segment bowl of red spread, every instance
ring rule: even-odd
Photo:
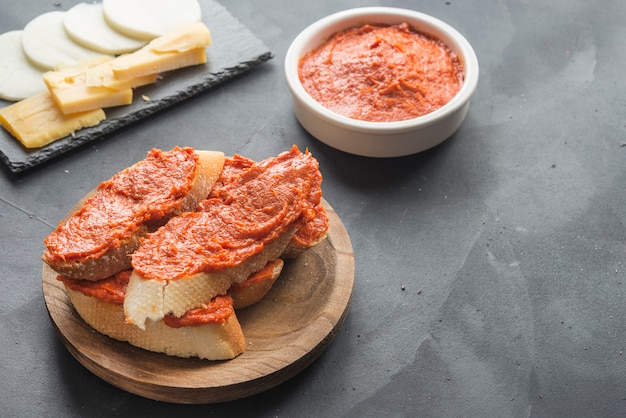
[[[294,112],[301,125],[318,140],[345,152],[370,157],[396,157],[414,154],[432,148],[447,139],[460,127],[467,113],[471,97],[476,88],[479,70],[477,57],[469,42],[456,30],[441,20],[416,11],[387,7],[365,7],[342,11],[326,17],[310,25],[295,38],[287,52],[284,65],[287,84],[293,97]]]

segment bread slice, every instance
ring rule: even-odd
[[[50,267],[63,276],[75,279],[96,281],[110,276],[120,271],[130,268],[130,254],[138,248],[141,237],[163,224],[170,218],[183,212],[195,210],[199,202],[206,197],[219,177],[225,158],[223,152],[197,151],[177,147],[168,152],[153,149],[145,159],[113,176],[109,181],[101,183],[99,187],[69,219],[46,237],[42,258]],[[189,157],[192,152],[198,159]]]
[[[243,309],[259,302],[267,293],[271,288],[281,273],[284,263],[283,259],[277,259],[267,263],[265,267],[259,271],[253,274],[244,282],[240,284],[233,284],[229,290],[229,292],[233,300],[233,305],[236,310]]]
[[[166,315],[171,314],[178,317],[194,307],[200,306],[218,295],[225,294],[233,284],[242,283],[252,274],[260,270],[270,262],[279,258],[291,240],[296,228],[292,226],[258,253],[254,255],[235,267],[216,272],[203,272],[174,280],[162,280],[145,278],[135,271],[131,274],[124,303],[124,309],[126,321],[144,330],[150,321],[158,321]]]
[[[235,357],[245,351],[245,339],[230,299],[231,306],[221,307],[228,312],[220,314],[221,320],[201,324],[178,327],[172,327],[162,320],[156,321],[147,321],[144,330],[125,322],[125,317],[122,304],[109,302],[71,287],[64,281],[66,291],[70,300],[77,312],[84,321],[95,330],[116,340],[130,343],[132,345],[146,350],[183,358],[196,357],[209,360],[227,360]]]

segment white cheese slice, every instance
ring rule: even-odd
[[[171,29],[182,24],[198,22],[202,20],[202,12],[198,0],[102,0],[104,15],[109,25],[118,31],[132,37],[147,40],[163,35]]]
[[[42,77],[43,70],[39,69],[28,60],[25,55],[22,48],[22,31],[10,31],[0,35],[0,98],[5,100],[14,101],[21,100],[33,96],[46,90]]]
[[[32,62],[46,70],[52,70],[59,66],[73,65],[78,62],[92,58],[103,54],[82,46],[72,40],[67,34],[64,27],[64,17],[66,12],[60,11],[54,11],[42,14],[30,21],[24,28],[22,38],[22,44],[25,54]]]
[[[79,3],[68,10],[64,17],[64,27],[70,37],[76,42],[86,47],[106,54],[117,55],[134,51],[145,45],[146,41],[127,36],[113,29],[106,21],[104,16],[102,3]]]

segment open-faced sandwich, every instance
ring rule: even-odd
[[[292,258],[326,238],[328,223],[322,203],[321,176],[317,161],[308,153],[293,149],[259,163],[240,156],[228,158],[219,152],[197,151],[190,148],[176,148],[167,152],[152,150],[145,159],[115,175],[101,184],[82,206],[45,239],[44,261],[59,274],[71,302],[84,321],[100,333],[148,350],[180,357],[198,357],[211,360],[231,359],[245,351],[245,339],[235,311],[254,304],[264,296],[280,274],[285,258]]]

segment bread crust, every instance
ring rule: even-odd
[[[45,252],[42,257],[43,261],[58,273],[65,277],[71,278],[77,280],[82,280],[97,281],[111,276],[123,270],[130,268],[130,259],[129,255],[139,247],[141,237],[145,236],[149,231],[147,225],[142,225],[138,229],[132,236],[120,241],[120,246],[97,258],[89,257],[79,261],[58,261],[50,259]]]
[[[146,321],[145,331],[125,322],[124,311],[122,305],[110,303],[64,286],[69,298],[80,317],[91,327],[102,334],[119,341],[127,342],[132,345],[146,350],[183,358],[196,357],[209,360],[226,360],[234,358],[245,351],[245,339],[239,322],[234,312],[222,323],[209,323],[201,325],[176,328],[170,327],[162,321]]]
[[[161,217],[142,224],[129,236],[120,240],[118,247],[110,250],[99,256],[89,256],[77,261],[65,261],[53,259],[48,252],[44,251],[42,258],[44,262],[61,275],[72,279],[96,281],[109,277],[120,271],[130,268],[130,256],[139,246],[141,238],[164,223],[170,218],[184,212],[195,210],[199,202],[206,197],[219,177],[224,163],[225,157],[222,152],[210,151],[196,151],[198,159],[191,188],[185,197],[181,199],[179,204]]]

